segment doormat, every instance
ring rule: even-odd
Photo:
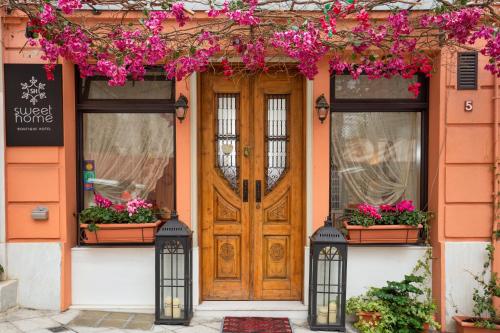
[[[259,317],[224,317],[222,329],[222,333],[291,333],[293,332],[288,318]]]

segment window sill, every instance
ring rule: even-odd
[[[82,244],[72,247],[72,250],[80,251],[84,251],[89,249],[106,248],[128,248],[154,248],[155,244],[150,244],[130,243],[118,243],[114,244],[97,244],[93,245],[87,244]]]
[[[424,249],[428,247],[430,246],[424,244],[424,243],[409,244],[405,244],[385,243],[365,244],[349,244],[348,242],[348,247],[395,247],[399,247],[413,249]]]

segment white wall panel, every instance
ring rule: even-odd
[[[61,297],[61,248],[60,243],[48,242],[43,243],[7,243],[8,275],[9,279],[18,279],[18,301],[20,306],[37,309],[59,310]]]

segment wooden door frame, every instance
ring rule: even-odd
[[[204,301],[203,296],[203,252],[201,249],[203,245],[202,238],[202,201],[200,197],[201,193],[202,168],[201,157],[202,154],[201,149],[202,145],[201,140],[201,119],[202,109],[201,105],[203,92],[201,88],[202,77],[205,73],[196,74],[196,111],[194,116],[196,117],[196,155],[197,163],[196,168],[197,190],[198,196],[195,203],[197,211],[196,233],[198,248],[198,286],[199,294],[198,305]],[[306,78],[302,76],[302,107],[303,111],[302,118],[303,123],[301,135],[303,164],[304,175],[302,179],[303,190],[302,197],[302,216],[301,245],[300,250],[304,254],[305,247],[307,244],[308,222],[307,187],[309,179],[308,176],[307,150],[308,120],[307,118],[310,112],[308,112],[308,86]],[[308,281],[305,261],[307,257],[303,255],[302,272],[302,281]],[[305,302],[307,298],[307,286],[303,285],[300,301]],[[310,149],[314,148],[311,145]]]

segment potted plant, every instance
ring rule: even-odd
[[[488,244],[486,248],[487,254],[487,259],[483,266],[482,274],[472,276],[477,283],[479,287],[473,289],[473,316],[453,316],[456,323],[458,333],[483,333],[500,331],[500,315],[497,311],[495,299],[500,296],[500,280],[496,272],[488,273],[492,266],[494,252],[495,250],[493,244]]]
[[[342,218],[344,227],[347,232],[347,238],[349,243],[416,243],[419,241],[419,234],[421,230],[427,226],[427,222],[430,218],[430,213],[415,209],[411,200],[404,200],[394,205],[382,205],[378,208],[366,203],[361,204],[351,213]]]
[[[156,232],[161,222],[156,216],[153,210],[152,204],[140,199],[134,199],[130,200],[125,204],[113,204],[110,200],[105,198],[98,194],[95,194],[94,199],[95,205],[84,209],[79,215],[80,227],[82,231],[81,241],[86,244],[121,243],[153,243]]]
[[[357,320],[354,325],[360,332],[371,332],[384,331],[384,329],[388,329],[387,324],[390,315],[389,311],[385,305],[370,294],[371,289],[367,294],[355,297],[349,298],[346,304],[346,311],[347,313],[355,316]],[[382,316],[385,319],[381,322]]]
[[[351,298],[347,301],[346,310],[348,314],[356,315],[358,319],[354,326],[362,333],[410,332],[428,332],[430,328],[439,328],[439,324],[434,319],[435,305],[432,299],[432,293],[430,287],[430,264],[432,256],[430,248],[426,253],[425,258],[419,261],[411,274],[406,276],[402,281],[388,281],[386,285],[380,288],[370,288],[364,295]]]

